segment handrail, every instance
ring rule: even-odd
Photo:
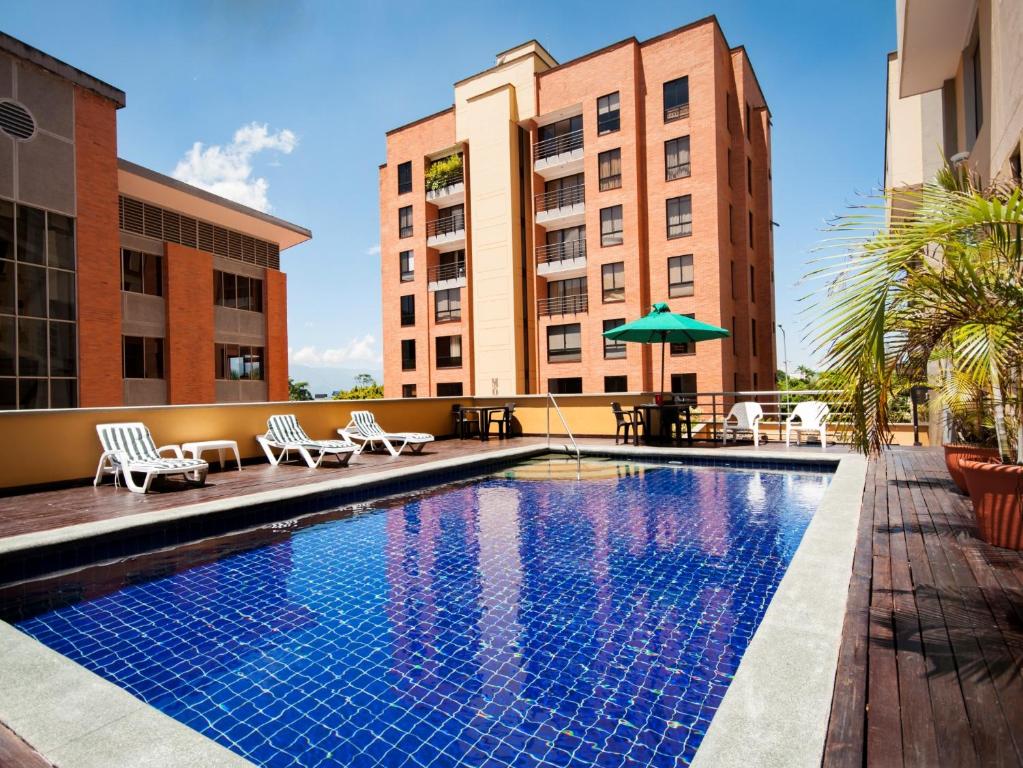
[[[583,129],[578,129],[537,142],[534,146],[534,160],[538,161],[583,148]]]
[[[570,294],[568,295],[537,299],[538,316],[548,316],[584,313],[588,312],[588,294]]]
[[[425,190],[427,193],[434,192],[438,192],[449,187],[464,183],[464,171],[463,167],[458,167],[437,176],[427,179],[425,183]]]
[[[462,260],[447,264],[433,265],[428,268],[428,282],[432,283],[466,277],[466,262]]]
[[[582,182],[568,187],[562,187],[535,195],[535,210],[539,213],[556,210],[561,208],[573,206],[585,202],[585,186]]]
[[[536,246],[537,265],[586,257],[586,243],[584,239],[575,239]]]
[[[427,222],[427,238],[435,237],[454,233],[465,229],[465,219],[464,212],[460,212],[452,215]]]
[[[573,434],[557,402],[552,393],[548,392],[546,406],[547,438],[547,448],[550,449],[550,439],[551,435],[550,424],[550,405],[553,404],[555,409],[570,440],[575,451],[577,460],[577,480],[581,466],[581,453]]]

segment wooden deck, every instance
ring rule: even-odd
[[[938,450],[894,449],[869,465],[824,760],[824,766],[1023,766],[1023,554],[991,547],[976,539],[970,502],[954,488]]]

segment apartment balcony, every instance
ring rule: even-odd
[[[464,212],[434,220],[428,221],[426,226],[428,247],[446,251],[464,248],[466,240]]]
[[[428,182],[426,186],[426,200],[431,203],[446,207],[463,203],[465,198],[464,168],[458,168]]]
[[[428,292],[465,287],[467,283],[466,265],[465,261],[459,261],[455,263],[438,265],[428,268]]]
[[[583,168],[583,133],[581,129],[547,139],[536,143],[533,148],[534,170],[544,178],[555,178],[582,172]]]
[[[586,272],[586,244],[584,240],[573,240],[565,242],[536,246],[536,255],[537,275],[543,277],[557,276],[557,280],[584,276]]]
[[[538,300],[538,313],[540,317],[551,316],[579,314],[588,312],[588,296],[584,294],[547,298]]]
[[[537,224],[550,228],[554,225],[558,228],[578,225],[584,223],[585,203],[584,184],[578,184],[573,186],[539,194],[535,198],[535,220]]]

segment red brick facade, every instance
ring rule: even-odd
[[[169,404],[207,403],[216,401],[214,382],[214,342],[213,275],[212,254],[172,243],[166,243],[166,301],[167,317],[166,360],[165,365]]]
[[[121,348],[121,274],[119,245],[116,104],[90,91],[75,87],[75,159],[77,207],[78,337],[79,405],[84,406],[115,406],[123,403]]]
[[[285,401],[289,399],[288,375],[287,293],[287,279],[285,274],[268,268],[265,272],[264,287],[264,300],[266,325],[265,372],[269,401]]]

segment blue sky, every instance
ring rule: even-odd
[[[773,135],[777,316],[787,329],[790,366],[814,360],[802,332],[798,282],[824,222],[858,195],[880,186],[883,175],[885,56],[895,45],[894,0],[864,0],[856,3],[803,0],[589,2],[473,2],[447,6],[431,2],[272,2],[268,0],[222,0],[211,2],[23,3],[1,0],[3,30],[126,91],[128,104],[119,114],[119,155],[157,170],[211,183],[314,231],[314,241],[285,252],[281,261],[289,281],[289,338],[296,370],[316,377],[316,388],[347,385],[349,376],[334,369],[380,371],[378,164],[384,160],[384,131],[450,105],[453,82],[492,65],[494,54],[535,36],[561,62],[632,35],[644,39],[714,12],[731,44],[747,48],[773,114]]]

